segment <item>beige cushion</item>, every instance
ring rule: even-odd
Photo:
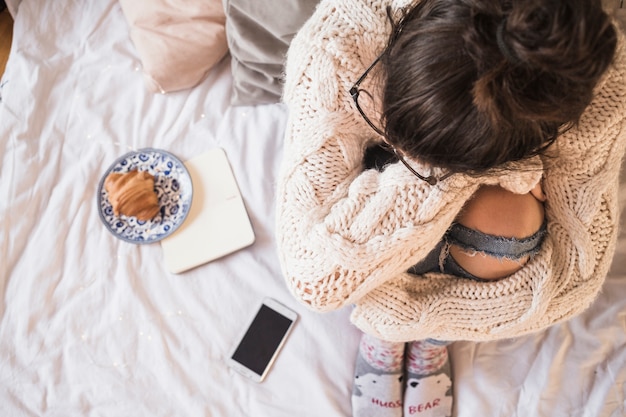
[[[141,59],[147,87],[152,92],[170,92],[193,87],[203,80],[208,71],[225,56],[228,50],[225,31],[225,15],[222,0],[120,0],[121,6],[130,26],[130,35]]]

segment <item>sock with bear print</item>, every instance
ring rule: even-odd
[[[405,344],[401,343],[383,341],[363,333],[361,340],[357,357],[352,398],[353,417],[402,417],[402,409],[403,367]]]
[[[439,417],[447,417],[452,415],[452,380],[447,346],[448,342],[440,342],[432,340],[410,342],[407,351],[406,364],[407,378],[404,399],[404,417],[418,416]]]

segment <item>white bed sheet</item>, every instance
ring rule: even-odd
[[[348,322],[349,309],[323,315],[309,312],[290,297],[281,278],[273,235],[275,178],[280,161],[282,136],[287,112],[283,105],[233,108],[228,106],[231,83],[229,60],[222,61],[201,85],[189,91],[153,96],[144,88],[138,56],[129,38],[126,23],[117,1],[8,1],[15,18],[13,46],[0,91],[0,416],[268,416],[349,416],[352,373],[359,334]],[[616,259],[605,289],[592,308],[579,317],[541,333],[514,340],[478,344],[459,342],[452,346],[456,416],[626,416],[626,240],[623,232]],[[134,246],[113,237],[98,220],[95,190],[103,172],[121,153],[144,147],[164,148],[185,160],[217,146],[225,149],[242,192],[257,239],[249,248],[180,275],[169,274],[164,264],[160,244]],[[295,309],[301,318],[266,381],[256,385],[228,369],[224,360],[257,303],[268,295]],[[626,196],[626,182],[622,186],[622,205]]]

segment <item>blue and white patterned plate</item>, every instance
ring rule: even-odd
[[[183,163],[175,156],[165,151],[151,148],[147,148],[131,152],[120,157],[107,169],[99,183],[97,194],[98,211],[101,219],[109,231],[119,238],[132,243],[140,244],[157,242],[173,233],[185,220],[190,210],[193,193],[193,189],[190,175]],[[148,221],[141,221],[133,216],[115,215],[104,185],[105,180],[110,173],[125,173],[136,169],[147,172],[155,176],[155,187],[161,211],[152,219]]]

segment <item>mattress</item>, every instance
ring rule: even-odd
[[[349,322],[350,307],[323,315],[308,310],[291,297],[282,279],[274,238],[275,188],[287,111],[283,104],[230,107],[232,80],[228,56],[194,89],[157,95],[146,90],[141,75],[141,65],[118,1],[104,0],[95,2],[15,0],[7,2],[15,20],[12,49],[0,88],[0,416],[174,416],[335,417],[351,415],[350,395],[359,333]],[[542,332],[516,339],[485,343],[456,342],[450,348],[454,379],[454,416],[624,416],[626,410],[626,171],[621,182],[622,231],[611,271],[595,304],[580,316]],[[217,147],[225,150],[257,238],[251,246],[178,275],[167,271],[160,244],[136,245],[116,238],[105,228],[98,215],[97,186],[104,172],[121,154],[148,147],[166,150],[184,161]],[[301,316],[265,382],[254,383],[230,369],[225,362],[257,303],[268,295],[296,311]]]

